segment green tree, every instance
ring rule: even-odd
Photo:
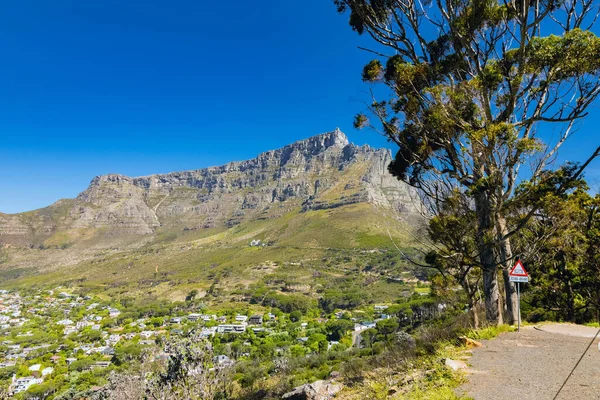
[[[186,299],[185,300],[189,302],[194,300],[198,294],[198,290],[194,289],[190,291],[186,297]]]
[[[464,203],[469,200],[458,191],[453,195],[448,195],[443,203],[437,210],[437,214],[428,221],[428,236],[438,244],[437,248],[428,252],[425,258],[426,263],[439,271],[439,275],[432,278],[432,288],[439,296],[443,290],[443,296],[447,299],[453,298],[451,288],[457,284],[461,286],[466,297],[467,307],[471,314],[475,330],[479,327],[479,321],[477,307],[480,301],[479,297],[481,276],[478,259],[476,216],[469,204]]]
[[[89,328],[86,328],[79,336],[81,340],[81,341],[85,343],[98,342],[102,340],[102,333],[98,330],[93,330]]]
[[[70,370],[79,371],[83,371],[90,368],[94,363],[93,359],[88,358],[84,358],[72,362],[69,367]]]
[[[155,327],[159,327],[163,325],[164,325],[165,321],[164,318],[160,317],[152,317],[148,322],[148,324],[153,326]]]
[[[497,272],[501,269],[504,281],[509,322],[514,322],[517,316],[515,286],[506,279],[514,260],[511,239],[534,214],[534,210],[509,225],[507,210],[513,202],[530,198],[532,191],[522,192],[519,200],[514,197],[522,166],[530,166],[530,179],[534,186],[540,183],[562,144],[574,134],[576,123],[586,116],[588,108],[600,93],[600,39],[588,29],[595,23],[595,4],[589,0],[508,2],[463,0],[416,1],[374,0],[333,0],[341,13],[349,12],[349,25],[360,34],[366,33],[376,41],[378,58],[365,65],[362,76],[365,82],[383,84],[390,97],[384,100],[371,99],[367,114],[358,114],[355,120],[355,127],[372,127],[398,146],[398,151],[389,167],[391,173],[418,190],[430,212],[435,215],[447,197],[459,193],[467,199],[474,212],[478,267],[482,272],[487,320],[502,323],[502,311]],[[557,140],[542,140],[539,133],[551,126]]]
[[[122,365],[128,365],[135,361],[139,360],[141,358],[143,346],[136,344],[128,344],[126,345],[120,346],[115,349],[115,354],[113,357],[112,362],[119,366]]]
[[[33,385],[24,393],[23,398],[26,399],[36,399],[34,400],[42,399],[46,399],[58,390],[59,386],[54,381],[51,381]]]
[[[399,322],[395,319],[388,319],[386,320],[378,321],[376,325],[377,333],[378,340],[390,343],[395,338],[395,334],[399,328]]]
[[[600,216],[598,212],[600,204],[600,196],[593,197],[587,193],[587,185],[580,179],[572,192],[567,194],[548,193],[540,197],[540,208],[536,215],[524,228],[515,243],[518,250],[530,261],[527,265],[532,284],[527,293],[526,299],[534,309],[532,315],[533,319],[550,318],[580,323],[588,322],[594,318],[598,320],[598,288],[600,284],[600,266],[596,257],[599,249],[597,237],[600,227]],[[545,310],[539,315],[535,315],[540,310]]]
[[[302,317],[302,313],[299,311],[298,310],[291,312],[289,315],[289,317],[292,322],[296,322],[300,321]]]
[[[338,320],[331,320],[327,322],[325,327],[328,334],[330,340],[339,341],[342,337],[346,335],[348,331],[352,330],[355,324],[351,321],[343,319]]]
[[[315,352],[323,352],[327,350],[328,344],[327,338],[324,334],[316,333],[311,335],[310,335],[307,341],[307,346],[312,350]]]

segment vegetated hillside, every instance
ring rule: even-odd
[[[409,188],[389,175],[386,170],[391,157],[388,150],[351,145],[344,134],[337,130],[288,145],[281,149],[263,153],[251,160],[198,170],[135,178],[112,174],[94,178],[89,188],[74,199],[62,200],[44,209],[13,215],[0,214],[0,240],[3,244],[0,260],[0,273],[5,285],[49,285],[66,284],[114,294],[136,291],[179,299],[191,289],[229,299],[247,295],[249,286],[266,284],[277,291],[305,294],[326,290],[331,283],[347,279],[346,286],[383,285],[373,293],[385,295],[386,285],[411,280],[410,267],[393,248],[388,232],[397,244],[410,252],[420,223],[417,200]]]

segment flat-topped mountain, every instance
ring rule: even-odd
[[[61,200],[46,208],[19,214],[0,214],[0,243],[33,247],[63,247],[101,242],[117,243],[125,237],[132,239],[154,235],[162,230],[197,230],[219,227],[232,227],[245,221],[277,218],[296,208],[303,212],[334,208],[355,203],[367,203],[377,207],[409,214],[415,211],[414,197],[408,187],[388,174],[386,169],[392,157],[388,150],[350,144],[343,132],[336,130],[293,143],[280,149],[265,152],[250,160],[230,163],[217,167],[132,178],[117,174],[99,176],[93,179],[89,187],[74,199]]]

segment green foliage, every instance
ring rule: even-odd
[[[332,312],[337,309],[354,309],[368,301],[369,294],[351,286],[349,287],[344,287],[340,289],[328,289],[319,300],[319,307],[326,312]]]
[[[382,78],[383,72],[384,70],[379,60],[373,60],[364,67],[363,72],[363,80],[366,81],[373,82],[378,80]]]
[[[61,385],[53,381],[45,382],[40,384],[32,385],[25,393],[23,397],[25,399],[46,399],[58,390]]]
[[[304,313],[314,306],[313,300],[306,296],[300,295],[285,295],[274,292],[269,292],[262,300],[262,305],[270,307],[275,307],[285,312],[289,312],[298,311]]]
[[[97,330],[93,330],[88,328],[80,333],[79,336],[79,341],[80,339],[83,343],[87,343],[100,342],[102,339],[102,334],[101,332]]]
[[[115,354],[112,359],[113,363],[118,366],[123,365],[130,365],[134,363],[134,361],[140,360],[141,358],[143,347],[137,344],[130,343],[122,346],[117,347],[115,350]]]
[[[289,317],[292,322],[298,322],[300,321],[302,317],[302,313],[298,310],[295,310],[290,313]]]
[[[323,352],[327,350],[328,343],[327,338],[324,334],[319,333],[315,333],[315,334],[310,335],[308,339],[307,344],[310,349],[315,352]]]
[[[328,334],[328,338],[333,341],[338,341],[342,339],[346,334],[354,328],[354,324],[352,321],[343,319],[339,319],[335,320],[331,320],[326,323],[325,328]]]
[[[586,192],[587,186],[582,179],[574,180],[570,178],[576,167],[570,166],[548,175],[547,183],[534,192],[535,205],[539,210],[536,218],[530,221],[516,238],[515,243],[525,256],[526,266],[531,276],[531,285],[524,285],[523,315],[532,322],[544,320],[559,320],[584,323],[598,318],[600,287],[600,261],[596,255],[600,247],[597,233],[600,227],[600,218],[598,214],[600,198],[597,194],[594,198]],[[532,242],[537,244],[534,252],[529,251]],[[557,190],[562,186],[566,187],[565,191]],[[517,192],[521,195],[521,187]],[[516,219],[521,216],[517,212]]]
[[[469,330],[466,336],[472,339],[479,340],[490,340],[494,338],[500,334],[506,332],[514,331],[514,328],[508,325],[504,324],[499,326],[491,326],[484,328],[472,330]]]
[[[7,381],[12,378],[12,376],[18,372],[19,368],[17,366],[14,366],[10,367],[0,368],[0,382],[5,381]]]
[[[159,327],[165,324],[165,319],[161,317],[153,317],[149,319],[148,324],[153,326],[155,327]]]
[[[70,370],[77,371],[83,371],[89,369],[94,364],[94,360],[93,360],[89,358],[84,358],[72,362],[69,367]]]
[[[195,298],[198,294],[198,290],[194,289],[190,291],[186,297],[186,301],[191,301],[195,299]]]
[[[540,73],[546,69],[550,78],[556,80],[564,80],[568,78],[585,74],[592,73],[600,68],[600,40],[592,31],[586,31],[576,28],[565,33],[563,36],[551,35],[547,37],[535,37],[529,43],[528,51],[527,70],[532,73]]]

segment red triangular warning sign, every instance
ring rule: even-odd
[[[517,260],[517,261],[514,266],[509,273],[510,276],[515,276],[528,277],[528,274],[524,268],[523,264],[522,264],[521,260]]]

